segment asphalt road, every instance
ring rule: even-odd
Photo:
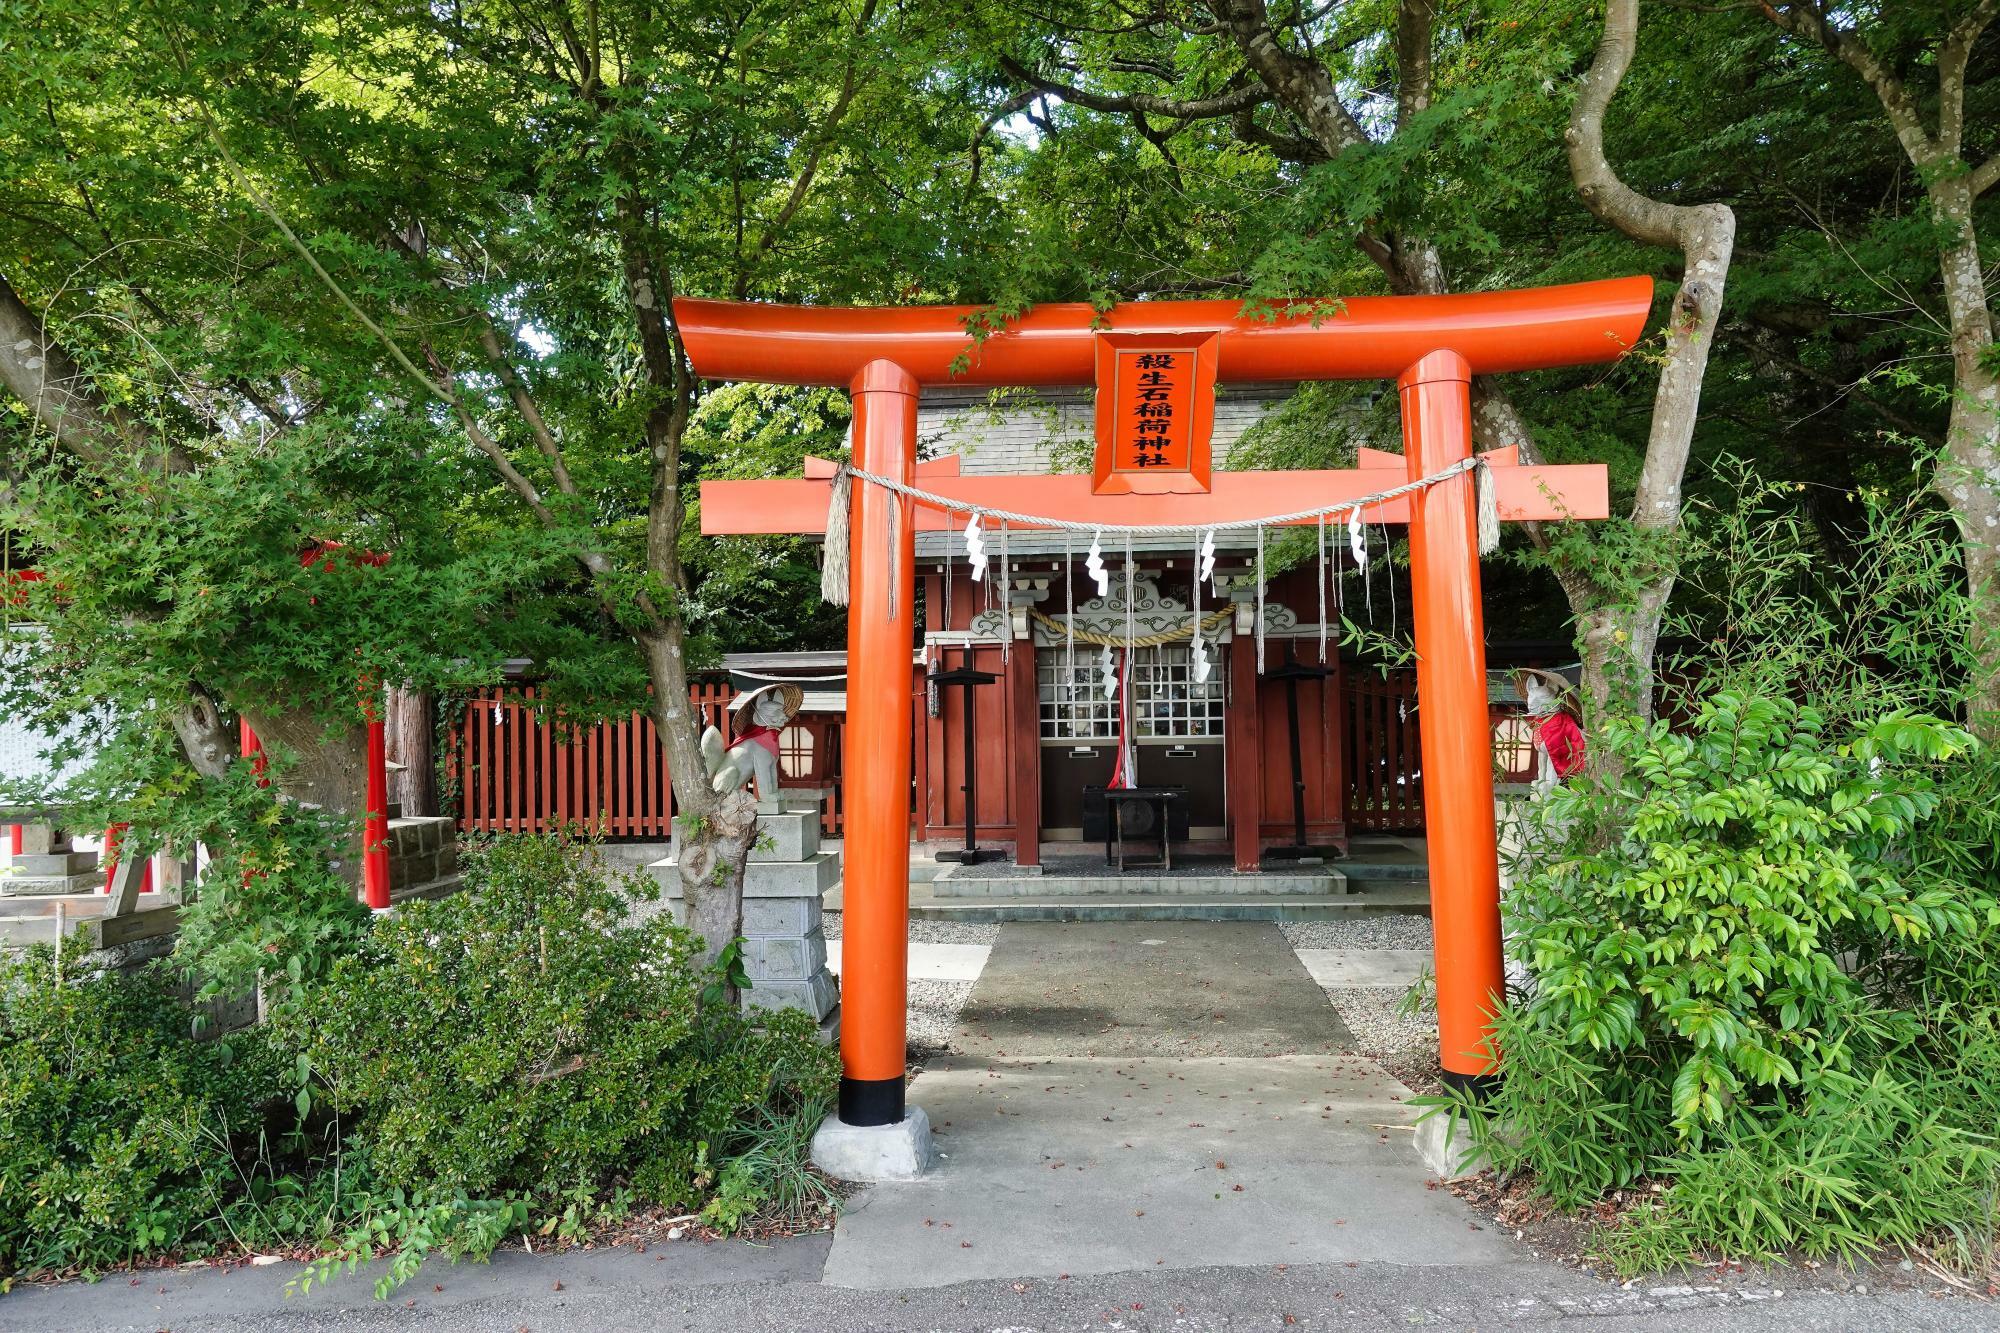
[[[1530,1327],[1580,1320],[1607,1330],[1741,1331],[1816,1330],[1991,1330],[2000,1327],[2000,1306],[1921,1292],[1781,1291],[1768,1275],[1727,1284],[1666,1280],[1627,1289],[1533,1262],[1471,1268],[1377,1263],[1189,1269],[1064,1279],[985,1280],[938,1287],[867,1291],[818,1285],[828,1240],[823,1235],[762,1247],[735,1243],[667,1245],[643,1255],[621,1250],[534,1256],[511,1250],[488,1265],[433,1264],[387,1302],[373,1301],[366,1271],[303,1299],[283,1296],[290,1265],[228,1270],[177,1270],[132,1284],[123,1275],[92,1286],[30,1287],[0,1299],[0,1329],[25,1333],[75,1333],[79,1330],[250,1333],[396,1328],[547,1333],[575,1330],[815,1330],[980,1330],[987,1333],[1078,1330],[1243,1330]]]

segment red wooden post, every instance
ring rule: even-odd
[[[1473,475],[1466,473],[1413,495],[1409,537],[1418,686],[1425,713],[1420,730],[1433,911],[1441,1061],[1448,1083],[1473,1085],[1497,1066],[1487,1027],[1504,994],[1490,738],[1487,726],[1484,637]],[[1433,352],[1399,378],[1408,474],[1414,481],[1471,455],[1470,365],[1456,352]]]
[[[105,878],[103,892],[108,895],[112,890],[120,857],[119,851],[123,836],[129,827],[129,823],[119,822],[108,827],[104,836],[104,859]],[[153,891],[153,868],[150,855],[141,873],[140,893],[149,893]],[[19,842],[15,846],[15,854],[19,855]]]
[[[920,665],[913,670],[911,699],[913,780],[912,785],[911,836],[914,841],[925,841],[929,835],[934,730],[928,718],[926,672]],[[816,746],[816,774],[824,791],[837,774],[835,728],[839,723],[831,723]],[[829,793],[827,809],[827,827],[831,828],[832,807]]]
[[[1236,633],[1229,646],[1229,702],[1225,732],[1226,762],[1226,791],[1234,868],[1238,871],[1257,871],[1261,860],[1262,783],[1261,770],[1261,710],[1253,629],[1252,633]]]
[[[390,860],[388,837],[386,750],[384,726],[377,703],[371,696],[366,702],[367,734],[366,813],[364,823],[362,878],[365,901],[371,909],[386,909],[390,904]]]
[[[1010,725],[1009,751],[1012,764],[1012,794],[1016,862],[1021,865],[1038,865],[1041,830],[1041,755],[1037,673],[1033,637],[1013,643],[1005,668],[1009,693],[1009,705],[1006,711]],[[1010,624],[1005,632],[1013,632]]]
[[[897,1124],[904,1119],[907,1046],[907,971],[912,703],[908,695],[914,615],[914,526],[911,502],[874,486],[856,485],[852,494],[850,572],[847,802],[854,815],[845,828],[845,944],[843,948],[840,1119],[852,1127]],[[853,453],[857,467],[909,484],[913,480],[919,385],[891,361],[874,361],[863,367],[853,382]]]
[[[251,762],[259,787],[266,787],[270,785],[268,777],[268,757],[257,733],[247,720],[239,718],[239,743],[241,756]]]
[[[23,854],[24,838],[24,828],[22,824],[17,823],[10,826],[10,856],[19,857]]]

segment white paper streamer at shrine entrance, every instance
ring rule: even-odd
[[[974,512],[969,520],[964,534],[971,579],[975,582],[983,581],[988,561],[985,548],[984,535],[980,525],[980,513]]]

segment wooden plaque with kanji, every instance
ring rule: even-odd
[[[1217,335],[1213,331],[1196,333],[1096,334],[1096,449],[1093,490],[1098,494],[1180,494],[1209,492],[1211,474],[1211,442],[1217,362]]]

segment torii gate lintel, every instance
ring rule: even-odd
[[[1090,477],[956,477],[954,468],[927,468],[921,487],[943,497],[1066,521],[1188,526],[1299,511],[1302,492],[1330,505],[1379,492],[1398,466],[1410,482],[1434,476],[1472,455],[1472,376],[1614,360],[1637,342],[1651,304],[1651,279],[1630,278],[1560,287],[1454,296],[1353,298],[1327,319],[1244,320],[1238,302],[1133,302],[1103,313],[1086,306],[1037,306],[1003,332],[971,344],[972,308],[819,309],[677,299],[675,317],[696,371],[705,377],[848,387],[853,396],[853,460],[859,470],[909,486],[916,481],[917,405],[924,386],[1091,384],[1099,332],[1177,334],[1212,330],[1218,382],[1395,377],[1406,445],[1400,458],[1369,449],[1356,469],[1303,473],[1214,473],[1205,494],[1098,494]],[[840,1120],[849,1126],[892,1126],[904,1122],[911,712],[904,688],[914,636],[914,532],[951,521],[877,485],[855,484],[852,495]],[[1504,991],[1474,476],[1463,472],[1366,512],[1370,522],[1408,522],[1432,895],[1441,1059],[1448,1083],[1475,1086],[1496,1067],[1487,1027]],[[827,481],[815,478],[703,484],[703,533],[825,532]],[[1609,511],[1602,467],[1524,467],[1499,450],[1489,461],[1503,518],[1603,518]]]

